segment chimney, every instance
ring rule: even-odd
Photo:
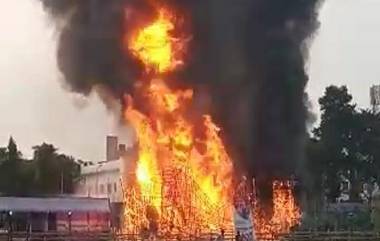
[[[117,136],[107,136],[106,139],[106,161],[109,161],[116,160],[119,158],[118,151],[118,140]]]

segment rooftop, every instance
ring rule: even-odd
[[[28,212],[91,212],[109,213],[110,209],[109,200],[106,198],[95,198],[63,197],[4,197],[0,197],[0,211]]]

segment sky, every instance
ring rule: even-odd
[[[380,15],[378,14],[380,9],[380,0],[327,0],[320,11],[320,19],[321,25],[310,50],[310,57],[308,67],[310,78],[307,88],[307,91],[313,103],[313,111],[318,112],[317,100],[324,93],[324,89],[329,85],[346,85],[348,88],[359,108],[369,108],[369,87],[374,84],[380,84]]]
[[[7,2],[0,10],[0,51],[0,146],[6,146],[11,134],[24,155],[29,158],[32,154],[32,146],[45,142],[53,144],[63,153],[79,158],[95,162],[103,160],[105,156],[105,135],[110,134],[122,135],[121,141],[128,144],[130,132],[120,128],[113,116],[109,113],[96,95],[92,95],[87,98],[68,92],[56,65],[56,41],[57,34],[37,0],[16,0]],[[312,44],[307,69],[310,75],[307,91],[312,103],[312,111],[318,114],[318,106],[317,101],[327,85],[347,85],[359,107],[365,108],[369,106],[369,87],[374,84],[380,84],[380,14],[380,0],[326,0],[320,12],[321,25]]]

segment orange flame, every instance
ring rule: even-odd
[[[180,233],[184,234],[204,231],[225,226],[231,226],[230,193],[232,165],[229,157],[219,136],[220,129],[215,125],[209,115],[204,115],[202,126],[196,126],[204,130],[204,135],[200,137],[195,136],[194,129],[196,128],[186,114],[194,92],[190,89],[180,90],[174,90],[169,87],[164,79],[159,78],[159,74],[165,73],[173,70],[183,63],[181,51],[187,40],[174,38],[171,34],[175,27],[174,18],[166,9],[160,9],[158,17],[154,22],[138,31],[128,42],[128,46],[136,57],[144,63],[146,71],[155,73],[156,78],[145,80],[142,96],[146,102],[148,109],[147,113],[143,113],[135,108],[132,103],[132,97],[128,97],[125,118],[135,129],[138,142],[138,158],[135,173],[138,186],[132,184],[128,185],[129,189],[126,193],[127,210],[125,216],[127,232],[135,232],[153,220],[147,216],[146,206],[153,207],[158,215],[158,222],[161,232]]]
[[[162,8],[159,11],[158,18],[151,24],[140,30],[137,35],[131,38],[129,42],[129,48],[136,57],[142,61],[148,70],[154,69],[160,73],[166,72],[174,69],[183,63],[181,56],[181,49],[184,42],[178,39],[174,38],[171,34],[175,26],[173,22],[174,17],[169,12]]]
[[[194,91],[190,89],[172,89],[167,83],[162,74],[173,71],[184,63],[183,59],[187,40],[183,38],[174,37],[174,32],[179,32],[175,17],[166,9],[160,8],[156,19],[150,24],[140,29],[132,36],[128,36],[126,43],[128,48],[144,65],[146,73],[153,73],[153,78],[145,76],[141,89],[134,92],[144,101],[145,111],[143,112],[133,105],[132,95],[127,97],[124,115],[125,119],[135,129],[138,146],[138,158],[134,172],[135,176],[133,180],[126,183],[125,198],[124,232],[131,233],[137,233],[154,223],[158,225],[161,233],[181,234],[183,236],[220,228],[232,228],[232,175],[233,169],[231,160],[220,137],[220,129],[213,121],[210,115],[202,115],[203,121],[200,125],[195,125],[188,114]],[[262,216],[259,208],[255,208],[254,221],[257,233],[264,232],[273,235],[288,231],[299,219],[299,210],[296,206],[288,183],[276,182],[273,184],[274,208],[273,216],[269,219]],[[196,136],[195,129],[202,130],[202,135]]]
[[[292,191],[292,184],[288,181],[273,181],[273,211],[272,216],[268,218],[264,211],[262,209],[259,202],[256,202],[255,206],[254,215],[253,215],[256,233],[261,236],[261,238],[269,239],[278,238],[279,235],[289,233],[291,228],[298,224],[299,224],[301,216],[300,210],[295,201]]]

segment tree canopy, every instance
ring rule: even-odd
[[[21,154],[14,139],[11,136],[7,147],[0,148],[0,194],[4,195],[23,196],[68,193],[72,193],[74,190],[74,183],[79,176],[80,172],[80,166],[74,158],[57,152],[57,148],[50,144],[43,143],[33,147],[34,154],[32,159],[24,159]]]
[[[370,110],[360,109],[356,109],[356,104],[352,102],[352,96],[348,91],[346,86],[330,86],[326,88],[324,95],[319,100],[321,115],[320,125],[313,130],[313,135],[308,142],[306,151],[308,162],[308,166],[314,175],[315,183],[322,183],[329,198],[333,199],[338,195],[339,175],[341,173],[348,177],[353,184],[352,197],[357,196],[363,182],[376,178],[380,170],[380,115]]]

